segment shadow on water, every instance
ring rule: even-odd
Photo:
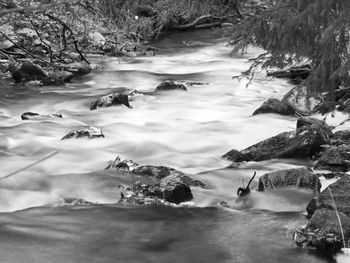
[[[0,233],[2,237],[0,249],[3,262],[102,262],[176,262],[259,262],[263,260],[267,262],[335,262],[330,259],[319,257],[291,245],[291,241],[286,233],[295,226],[295,220],[304,221],[302,217],[295,213],[271,213],[259,211],[246,212],[217,208],[172,208],[168,207],[126,208],[111,206],[97,206],[82,208],[36,208],[14,213],[12,216],[0,214]]]

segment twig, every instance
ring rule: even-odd
[[[59,153],[59,151],[56,151],[47,156],[31,164],[20,169],[5,176],[1,178],[0,179],[1,180],[3,180],[13,176],[14,175],[15,175],[21,172],[38,164],[50,158]]]
[[[336,204],[331,191],[330,187],[328,187],[328,188],[330,195],[331,198],[333,203],[333,206],[335,210],[336,214],[339,224],[340,228],[343,241],[343,247],[346,248],[346,246],[344,234],[340,217]]]
[[[81,60],[85,61],[87,64],[91,64],[89,62],[84,56],[80,50],[78,46],[78,42],[74,36],[74,34],[71,28],[63,21],[57,17],[56,17],[49,13],[45,13],[44,15],[53,20],[57,22],[62,25],[65,29],[69,31],[73,40],[75,48],[76,52],[77,51],[81,58]]]

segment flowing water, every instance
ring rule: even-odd
[[[313,193],[297,190],[283,190],[270,193],[253,193],[243,202],[237,202],[234,197],[243,180],[247,182],[255,170],[259,176],[268,171],[307,165],[308,161],[284,160],[249,163],[238,169],[223,169],[230,164],[219,157],[232,148],[241,149],[268,137],[294,128],[296,119],[272,114],[254,116],[250,114],[268,97],[280,97],[292,87],[287,82],[259,77],[247,88],[245,79],[240,82],[232,77],[249,68],[246,58],[258,55],[260,51],[252,49],[245,55],[232,55],[224,40],[207,31],[169,35],[152,44],[162,49],[159,56],[106,61],[103,69],[63,87],[16,86],[6,81],[0,82],[0,178],[54,153],[52,157],[11,177],[0,179],[0,246],[1,262],[241,262],[346,262],[341,258],[326,258],[291,245],[293,229],[307,222],[302,214]],[[143,164],[162,165],[176,168],[206,183],[210,189],[192,189],[194,208],[181,207],[129,208],[114,205],[120,197],[119,184],[130,184],[137,179],[118,172],[105,171],[106,163],[118,156]],[[133,110],[122,106],[89,111],[92,99],[124,88],[151,91],[164,80],[185,80],[202,82],[207,84],[189,87],[188,92],[170,92],[155,96],[136,96],[131,102]],[[103,130],[105,138],[90,140],[81,139],[60,141],[62,137],[72,129],[87,125],[96,126]],[[103,204],[89,207],[56,207],[57,202],[65,197],[76,197]],[[19,116],[26,111],[48,114],[59,112],[64,117],[32,121],[22,121]],[[215,206],[220,201],[227,201],[233,208],[228,209]]]

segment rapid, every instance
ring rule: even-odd
[[[299,190],[282,190],[271,193],[254,192],[243,203],[235,200],[237,188],[248,182],[254,171],[260,176],[268,171],[309,165],[308,160],[276,160],[245,164],[237,169],[225,169],[230,163],[220,157],[231,148],[242,149],[278,133],[294,129],[296,118],[271,114],[252,116],[252,112],[268,97],[281,98],[292,86],[285,81],[266,78],[262,73],[247,87],[247,80],[231,79],[249,68],[247,58],[257,56],[261,50],[250,48],[246,54],[230,54],[231,48],[226,46],[226,41],[209,31],[169,34],[152,43],[161,50],[157,56],[119,59],[100,58],[103,68],[66,86],[48,87],[15,85],[5,80],[0,80],[0,237],[1,262],[185,262],[318,262],[345,262],[341,255],[336,258],[328,258],[292,245],[293,230],[307,222],[303,213],[313,193]],[[120,197],[119,184],[131,184],[137,179],[115,171],[104,170],[108,162],[118,156],[145,165],[162,165],[175,168],[205,182],[209,189],[193,188],[193,207],[120,207],[116,205]],[[91,101],[103,95],[127,88],[142,91],[151,91],[164,80],[187,80],[205,84],[188,87],[188,92],[174,91],[155,96],[138,95],[131,101],[132,109],[121,106],[89,111]],[[68,132],[80,126],[94,126],[102,129],[105,138],[93,139],[59,140]],[[58,207],[59,201],[66,197],[75,197],[102,204],[88,207]],[[45,114],[61,113],[63,118],[22,121],[20,115],[29,111]],[[6,176],[49,155],[51,157],[10,177]],[[232,208],[217,207],[220,201],[226,201]],[[258,184],[254,180],[253,189]]]

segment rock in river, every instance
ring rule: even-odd
[[[187,88],[181,83],[176,82],[172,81],[165,81],[156,87],[155,92],[167,91],[174,90],[178,90],[187,91]]]
[[[162,188],[156,185],[152,186],[144,184],[138,181],[133,185],[132,189],[126,187],[122,193],[118,204],[128,205],[153,205],[163,205],[180,204],[180,203],[192,200],[193,198],[191,191],[189,187],[181,183],[169,184]]]
[[[333,254],[337,252],[343,248],[344,244],[349,247],[350,242],[350,218],[344,214],[340,212],[337,217],[335,210],[325,209],[321,209],[316,211],[310,220],[306,227],[303,227],[297,230],[294,236],[295,243],[300,247],[314,248],[321,252],[325,254]],[[339,224],[339,219],[341,220],[344,237],[345,240],[343,242],[343,236]]]
[[[103,138],[105,137],[101,129],[94,127],[90,126],[86,126],[72,131],[70,132],[61,139],[62,140],[76,138],[90,138],[88,139],[97,138]]]
[[[281,133],[273,137],[267,139],[238,152],[235,150],[231,150],[222,157],[234,162],[251,161],[258,161],[267,160],[275,158],[300,158],[311,157],[322,150],[322,146],[330,143],[330,136],[329,131],[318,125],[302,125],[294,131]]]
[[[253,114],[254,115],[262,114],[267,113],[274,113],[284,115],[294,115],[295,113],[295,109],[286,102],[285,101],[281,101],[277,99],[273,98],[270,98],[262,104]]]
[[[113,105],[124,105],[129,108],[133,108],[132,107],[129,103],[129,99],[127,94],[112,93],[112,94],[107,95],[103,96],[92,102],[90,109],[90,110],[94,110],[98,108],[104,108],[109,107]]]
[[[62,115],[58,113],[56,113],[48,115],[43,115],[38,113],[30,112],[26,112],[22,114],[21,117],[22,120],[37,120],[49,118],[55,117],[53,118],[62,118]]]
[[[314,190],[315,192],[319,192],[321,187],[321,183],[317,175],[313,174],[305,168],[298,168],[296,169],[291,169],[283,170],[267,173],[260,177],[259,181],[259,185],[258,187],[259,191],[263,191],[267,188],[289,187],[291,186],[301,188],[305,188]]]

